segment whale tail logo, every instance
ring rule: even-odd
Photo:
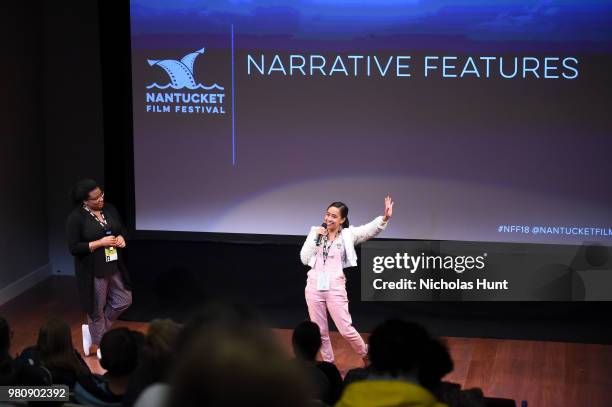
[[[217,84],[215,84],[209,87],[197,83],[194,77],[194,70],[193,72],[194,63],[197,57],[205,52],[205,48],[201,48],[184,56],[184,57],[179,60],[173,60],[169,59],[161,60],[154,60],[148,59],[147,61],[150,66],[160,66],[168,75],[171,81],[168,85],[161,86],[155,83],[146,87],[148,89],[154,88],[165,89],[170,87],[174,89],[203,89],[207,90],[216,89],[223,90],[225,89]]]

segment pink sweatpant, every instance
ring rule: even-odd
[[[344,275],[337,277],[343,280],[339,285],[337,281],[332,281],[331,288],[329,291],[318,291],[316,288],[316,283],[309,279],[305,291],[305,296],[311,321],[316,323],[320,328],[322,344],[320,352],[324,361],[329,362],[334,362],[334,356],[329,335],[327,310],[328,311],[340,333],[349,343],[357,354],[362,357],[365,357],[367,353],[367,348],[362,338],[352,324],[352,319],[349,313],[347,293],[344,283],[345,279]]]

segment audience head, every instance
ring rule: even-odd
[[[100,342],[100,350],[102,357],[100,361],[100,365],[107,370],[108,375],[114,377],[121,377],[129,375],[136,368],[138,361],[139,342],[138,333],[125,328],[117,328],[106,332]]]
[[[156,319],[150,322],[145,339],[146,345],[150,348],[155,349],[161,352],[172,352],[174,345],[180,331],[180,325],[170,319]]]
[[[51,317],[44,322],[39,331],[37,342],[37,348],[41,362],[46,368],[61,368],[74,370],[77,373],[83,373],[84,368],[78,358],[73,345],[70,327],[64,320],[55,317]]]
[[[293,332],[292,339],[293,350],[297,358],[298,358],[310,361],[314,361],[321,346],[321,340],[320,329],[316,323],[309,321],[305,321],[296,326]]]
[[[369,355],[372,370],[382,374],[388,374],[394,376],[419,373],[419,369],[427,360],[428,356],[426,350],[428,350],[432,339],[424,328],[418,324],[397,319],[387,320],[387,321],[375,328],[370,337],[369,342]]]
[[[169,319],[155,319],[150,323],[145,340],[145,355],[155,364],[155,368],[166,370],[173,359],[173,354],[180,331],[180,325]]]
[[[195,335],[203,329],[221,326],[222,327],[226,326],[233,327],[241,325],[258,325],[258,320],[250,308],[239,306],[230,306],[218,303],[210,303],[198,309],[189,319],[187,323],[183,326],[177,339],[175,349],[178,357]]]
[[[178,342],[180,351],[171,382],[172,388],[169,405],[173,407],[192,407],[205,405],[212,407],[264,406],[268,407],[305,406],[308,399],[305,382],[296,365],[290,362],[268,330],[264,329],[242,309],[229,307],[213,306],[202,311],[186,325]]]
[[[441,382],[443,377],[452,371],[454,367],[450,354],[445,344],[444,344],[438,340],[432,339],[424,350],[425,362],[419,369],[419,382],[425,387],[431,390],[435,390]]]

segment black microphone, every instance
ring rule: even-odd
[[[316,245],[319,246],[321,242],[322,236],[324,235],[320,234],[319,234],[316,241]],[[327,229],[327,225],[324,221],[321,226],[326,229]]]

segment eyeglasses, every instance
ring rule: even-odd
[[[87,201],[95,201],[93,202],[97,201],[105,199],[104,198],[104,192],[102,192],[98,197],[92,198],[88,198]]]

